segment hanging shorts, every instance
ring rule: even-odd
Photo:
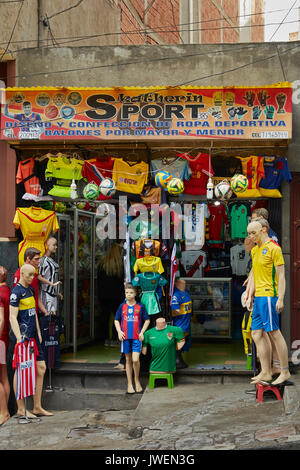
[[[255,297],[253,309],[252,318],[251,330],[255,330],[262,329],[267,332],[273,331],[279,329],[279,317],[276,308],[276,303],[279,297]]]
[[[142,348],[142,343],[140,340],[128,339],[127,340],[123,340],[121,343],[121,353],[128,354],[132,352],[136,352],[140,353]]]

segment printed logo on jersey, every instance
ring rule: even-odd
[[[10,301],[13,302],[14,302],[18,299],[17,298],[16,294],[12,293],[10,297]]]
[[[262,254],[266,255],[268,251],[266,248],[262,250]]]
[[[173,333],[172,332],[168,332],[167,335],[168,339],[171,340],[172,340],[173,336]]]

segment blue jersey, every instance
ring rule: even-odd
[[[21,334],[25,334],[28,339],[35,337],[37,332],[36,317],[36,310],[35,293],[33,287],[30,286],[26,288],[22,285],[19,282],[13,289],[10,296],[10,305],[19,309],[18,315],[17,319],[21,330]]]
[[[189,294],[186,289],[184,292],[175,287],[172,298],[171,303],[173,325],[181,328],[184,332],[188,332],[190,329],[190,325],[192,313],[192,302]],[[175,310],[179,310],[179,314],[175,312]]]
[[[192,172],[187,161],[179,157],[178,159],[169,164],[167,160],[164,164],[164,160],[159,159],[151,161],[150,166],[152,174],[153,179],[157,173],[164,170],[171,174],[172,178],[179,178],[182,180],[187,180],[191,178]]]
[[[271,159],[269,161],[268,157],[264,157],[264,165],[265,177],[260,180],[259,187],[266,189],[275,189],[279,188],[281,184],[284,178],[288,183],[292,180],[290,172],[288,165],[287,159],[283,157]]]
[[[149,319],[149,316],[144,305],[137,302],[134,306],[130,306],[124,301],[119,307],[115,315],[115,320],[120,322],[122,332],[125,333],[125,340],[129,339],[133,339],[138,340],[140,331],[141,331],[143,322]]]

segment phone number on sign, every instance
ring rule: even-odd
[[[256,133],[252,134],[252,137],[263,138],[289,138],[289,133],[286,131],[264,131],[260,133]]]

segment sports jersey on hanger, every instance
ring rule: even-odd
[[[172,315],[173,325],[181,328],[185,332],[190,332],[190,324],[192,312],[192,302],[189,294],[187,290],[183,292],[175,287],[172,298],[171,303]],[[174,311],[179,311],[179,314]]]
[[[138,271],[143,272],[156,272],[160,274],[164,272],[163,264],[162,266],[161,258],[152,256],[151,256],[146,257],[137,259],[134,265],[134,273],[137,275]]]
[[[182,180],[189,180],[192,174],[192,173],[187,160],[177,157],[176,159],[172,158],[167,158],[151,160],[150,166],[153,180],[155,178],[155,174],[162,170],[170,173],[172,177],[180,178]]]
[[[238,238],[247,238],[247,227],[249,222],[249,218],[251,218],[251,211],[250,206],[245,204],[240,203],[236,203],[229,206],[229,213],[231,228],[231,239]]]
[[[203,274],[204,268],[207,264],[207,257],[206,253],[202,250],[198,250],[196,251],[182,251],[181,262],[185,270],[187,277],[202,278],[204,273]]]
[[[227,212],[227,207],[222,203],[216,205],[213,203],[208,205],[209,217],[207,226],[207,230],[208,244],[215,248],[223,248],[225,240],[225,226],[227,226],[229,222]]]
[[[208,179],[214,175],[214,171],[211,164],[211,159],[209,154],[200,153],[192,160],[188,160],[188,162],[191,172],[191,177],[185,183],[184,193],[188,194],[199,195],[206,195],[207,190],[206,186],[207,186]],[[187,160],[185,153],[177,155],[180,157]]]
[[[200,250],[203,246],[205,242],[205,228],[206,220],[209,216],[208,207],[206,203],[199,203],[195,204],[185,204],[184,211],[184,225],[185,247],[186,250]]]
[[[239,276],[246,276],[247,268],[248,263],[250,259],[250,253],[246,252],[244,245],[245,244],[238,244],[233,246],[232,246],[230,250],[230,257],[232,270],[232,274]]]
[[[14,350],[13,360],[12,367],[17,370],[16,400],[19,400],[35,394],[37,374],[36,361],[36,356],[39,355],[36,343],[34,339],[30,339],[16,344]]]
[[[59,228],[57,217],[54,211],[50,211],[43,209],[40,207],[31,207],[27,208],[17,208],[14,218],[13,223],[17,229],[20,229],[24,238],[18,245],[19,266],[24,265],[24,253],[27,248],[32,247],[39,249],[41,252],[41,256],[43,256],[46,250],[45,243],[51,232],[56,233]]]
[[[60,367],[60,335],[64,332],[64,328],[61,319],[56,315],[47,315],[39,318],[39,322],[42,339],[41,346],[44,354],[46,365],[49,369],[56,368]]]
[[[126,161],[117,157],[114,161],[112,179],[115,181],[117,190],[120,191],[138,194],[140,194],[148,180],[148,174],[149,166],[145,161],[138,162],[134,162]]]
[[[23,199],[34,199],[40,195],[41,195],[41,187],[39,178],[36,174],[35,167],[35,158],[30,158],[19,162],[18,167],[16,178],[16,183],[19,184],[23,181],[26,193],[23,195]]]
[[[66,156],[63,155],[59,156],[50,156],[48,161],[47,166],[45,173],[45,178],[55,178],[59,181],[56,182],[64,184],[64,180],[72,181],[72,179],[77,180],[82,179],[82,168],[84,164],[84,161],[74,158],[70,158]]]
[[[159,257],[160,255],[160,250],[161,244],[158,240],[150,239],[141,239],[143,240],[138,240],[133,243],[134,249],[134,253],[136,258],[142,258],[146,256],[154,256]]]
[[[251,156],[249,157],[238,157],[242,163],[243,174],[247,177],[248,181],[248,187],[246,191],[239,193],[237,193],[237,197],[261,197],[259,189],[259,185],[261,178],[265,178],[264,163],[264,157],[260,156]]]
[[[283,157],[264,157],[264,163],[265,177],[261,179],[259,185],[259,189],[261,196],[266,197],[282,197],[282,196],[278,188],[279,188],[284,178],[289,184],[292,178],[288,165],[287,159]]]
[[[112,179],[113,171],[114,159],[110,157],[108,158],[96,158],[85,161],[82,170],[82,175],[89,183],[94,182],[99,186],[102,180],[106,178]],[[100,193],[98,200],[104,200],[111,199],[111,196],[107,197]]]
[[[156,314],[160,312],[161,310],[159,302],[156,291],[159,286],[163,286],[167,284],[167,280],[158,273],[152,272],[144,272],[139,274],[138,274],[133,278],[132,283],[135,286],[140,286],[142,290],[141,302],[145,307],[149,315]]]

